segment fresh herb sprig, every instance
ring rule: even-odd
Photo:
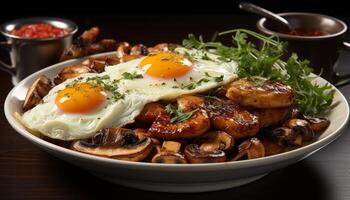
[[[171,115],[171,123],[179,123],[185,121],[191,117],[198,109],[195,109],[189,112],[184,112],[183,109],[179,108],[177,108],[173,105],[172,104],[168,104],[166,107],[166,112]]]
[[[213,39],[209,42],[204,42],[202,35],[196,38],[193,34],[189,34],[188,39],[183,40],[183,46],[187,48],[194,48],[209,52],[218,55],[220,60],[225,61],[235,61],[239,64],[237,73],[240,78],[246,78],[263,77],[267,80],[277,80],[289,85],[296,91],[296,104],[302,113],[313,116],[318,115],[322,115],[329,111],[333,100],[334,92],[329,84],[322,86],[311,82],[312,78],[310,75],[312,71],[307,60],[302,61],[294,54],[286,60],[282,60],[282,56],[286,54],[286,43],[278,41],[278,38],[267,37],[252,31],[244,29],[235,29],[219,33],[215,37],[231,34],[233,46],[229,46],[225,45],[220,42]],[[249,37],[257,38],[262,44],[259,49],[252,43],[248,41]]]

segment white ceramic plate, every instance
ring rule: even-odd
[[[232,162],[205,164],[161,164],[134,162],[110,159],[86,154],[70,150],[45,141],[31,134],[20,124],[16,120],[13,116],[14,112],[22,113],[21,106],[28,88],[31,84],[38,76],[43,75],[53,78],[62,68],[83,61],[80,59],[60,63],[44,69],[28,77],[19,83],[7,96],[4,106],[5,114],[10,124],[17,132],[37,146],[58,157],[72,164],[80,167],[89,171],[93,174],[104,179],[122,185],[147,190],[169,192],[199,192],[219,190],[239,186],[254,181],[274,170],[281,168],[299,161],[314,153],[334,140],[340,135],[348,122],[349,112],[349,107],[347,102],[343,95],[335,88],[335,95],[334,102],[338,104],[328,116],[331,122],[330,127],[313,143],[298,149],[276,155],[252,160],[247,160]],[[328,83],[323,79],[318,77],[315,81],[322,85]],[[98,56],[112,54],[110,53],[96,55]]]

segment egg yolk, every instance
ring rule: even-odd
[[[94,85],[87,83],[80,83],[73,86],[64,89],[58,92],[57,97],[56,95],[55,103],[60,110],[67,113],[87,113],[95,110],[101,106],[106,101],[107,93],[99,86]]]
[[[171,52],[167,51],[169,52],[162,52],[152,55],[148,56],[148,57],[141,61],[140,66],[142,69],[146,69],[145,75],[146,74],[153,77],[160,78],[168,79],[173,78],[180,77],[188,73],[192,69],[192,65],[191,61],[181,55]]]

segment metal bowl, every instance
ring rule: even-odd
[[[21,80],[31,74],[43,68],[58,62],[62,54],[71,44],[74,33],[76,33],[78,29],[77,25],[73,22],[65,19],[48,17],[38,17],[34,18],[28,18],[12,20],[0,25],[0,33],[6,37],[7,41],[0,43],[0,48],[7,50],[10,54],[11,60],[11,64],[7,64],[0,60],[0,69],[10,73],[14,84],[18,83]],[[25,38],[16,36],[10,33],[14,30],[26,24],[37,24],[39,23],[44,23],[52,25],[59,28],[65,29],[67,33],[61,37],[47,38]]]
[[[70,37],[77,32],[78,28],[78,26],[73,22],[69,20],[60,18],[46,17],[36,17],[34,18],[25,18],[8,21],[0,26],[0,32],[7,37],[14,39],[24,40],[37,41],[42,41],[59,40],[64,38],[68,38]],[[67,30],[67,34],[64,35],[60,37],[50,38],[25,38],[21,37],[11,34],[12,31],[19,28],[24,25],[31,24],[39,24],[37,23],[42,23],[49,24],[53,26]]]

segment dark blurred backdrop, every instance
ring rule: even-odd
[[[44,16],[63,17],[76,21],[82,31],[94,25],[102,26],[102,37],[112,37],[136,43],[140,42],[152,44],[161,40],[161,36],[165,34],[171,35],[174,40],[168,42],[177,42],[185,36],[184,34],[191,32],[205,34],[210,34],[215,31],[220,30],[224,30],[235,27],[250,28],[254,28],[256,24],[252,23],[240,22],[240,16],[249,17],[253,23],[260,17],[240,11],[237,4],[242,1],[233,0],[229,1],[225,0],[147,0],[140,1],[132,0],[114,0],[110,1],[102,0],[87,0],[83,1],[69,0],[48,0],[44,1],[30,0],[3,0],[0,13],[0,23],[9,20],[19,18],[35,16]],[[344,0],[323,1],[319,0],[251,0],[251,2],[276,12],[312,12],[321,13],[338,17],[343,20],[348,21],[350,13]],[[143,30],[156,30],[151,35]],[[103,32],[108,26],[108,32]],[[220,19],[220,23],[216,23]],[[225,23],[221,22],[225,19]],[[207,30],[212,30],[211,33]]]

